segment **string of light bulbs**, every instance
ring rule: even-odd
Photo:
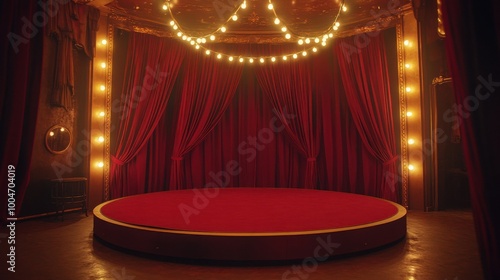
[[[338,20],[341,12],[346,12],[347,8],[342,0],[339,10],[329,28],[322,35],[311,37],[298,35],[291,32],[288,28],[278,16],[273,4],[272,0],[268,0],[267,8],[274,14],[274,23],[280,26],[280,29],[284,34],[285,39],[291,41],[295,40],[297,44],[305,47],[301,50],[279,55],[253,56],[239,55],[229,54],[211,49],[204,44],[211,41],[215,41],[217,34],[225,33],[229,22],[238,20],[238,13],[241,9],[246,10],[247,4],[245,0],[236,9],[232,15],[227,18],[224,23],[215,30],[202,35],[194,36],[188,34],[181,26],[174,16],[172,12],[171,6],[169,1],[162,6],[163,10],[168,11],[171,19],[169,25],[179,38],[187,42],[197,50],[203,50],[206,55],[213,55],[220,60],[226,60],[230,62],[236,61],[242,63],[265,63],[266,61],[275,62],[279,60],[285,61],[292,60],[307,56],[311,52],[316,53],[320,46],[325,47],[328,41],[334,37],[334,31],[338,30],[340,24]]]

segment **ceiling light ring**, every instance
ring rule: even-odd
[[[332,34],[337,31],[340,24],[338,20],[341,13],[346,11],[345,0],[342,0],[339,6],[339,9],[332,23],[327,30],[322,33],[318,36],[304,36],[296,33],[290,29],[278,15],[272,0],[268,0],[268,9],[273,13],[274,17],[274,22],[276,25],[280,25],[280,28],[283,33],[285,33],[285,39],[295,41],[300,45],[299,41],[304,41],[308,39],[309,41],[313,41],[324,36],[326,34],[330,39],[334,37]]]
[[[228,23],[235,21],[237,20],[239,11],[246,8],[246,0],[244,0],[241,5],[239,5],[231,15],[225,20],[224,24],[220,26],[215,30],[200,36],[193,36],[184,30],[177,20],[173,14],[172,9],[167,9],[168,12],[171,19],[170,26],[175,31],[182,32],[182,34],[194,40],[198,40],[199,39],[204,41],[203,43],[209,40],[213,41],[212,37],[219,33],[224,33],[227,31],[227,27]],[[166,0],[169,7],[170,5],[170,0]],[[236,15],[236,20],[234,18]]]

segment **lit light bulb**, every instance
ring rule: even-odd
[[[281,29],[282,32],[286,32],[287,30],[286,26],[283,26]]]
[[[306,44],[310,44],[310,39],[308,38],[306,38],[305,41]]]
[[[207,55],[211,54],[210,53],[210,50],[206,50],[205,53]]]
[[[182,37],[183,36],[182,32],[178,32],[177,35],[178,37]]]
[[[238,16],[237,15],[233,15],[232,18],[233,21],[237,21],[238,20]]]
[[[274,58],[273,56],[271,59],[272,62],[275,62],[276,60],[275,56]]]
[[[413,145],[415,142],[416,141],[412,138],[411,137],[408,141],[408,144]]]
[[[53,131],[50,131],[49,136],[53,137],[55,134]]]
[[[178,28],[178,26],[177,25],[173,25],[172,29],[173,28],[175,30],[179,29]]]
[[[102,91],[104,91],[106,89],[105,85],[100,85],[99,89]]]
[[[97,139],[98,142],[103,143],[105,139],[103,136],[99,136]]]
[[[195,47],[196,50],[199,50],[200,48],[201,47],[197,44]]]
[[[301,45],[305,42],[301,39],[299,39],[298,42],[299,45]]]
[[[317,52],[317,48],[315,46],[312,50],[313,52]]]
[[[217,56],[218,59],[221,59],[222,57],[221,53],[220,55],[219,53]]]
[[[253,63],[254,61],[253,57],[252,59],[251,57],[249,60],[250,63]]]
[[[408,164],[408,169],[411,171],[415,169],[415,168],[411,163],[409,166]]]
[[[406,89],[406,93],[407,91],[408,93],[412,91],[411,87],[406,87],[405,91]]]
[[[63,128],[62,126],[60,129],[61,132],[64,132],[65,130],[64,126]]]
[[[295,59],[297,59],[298,55],[297,57],[297,54],[293,54],[292,58],[293,57]]]
[[[107,40],[105,39],[104,38],[101,42],[102,45],[106,45],[107,44]]]
[[[342,6],[342,11],[345,12],[347,11],[347,6],[345,5]]]
[[[204,44],[205,42],[206,44],[206,38],[202,38],[201,42]]]
[[[302,54],[303,56],[307,56],[307,52],[305,51],[303,51]]]
[[[271,4],[268,4],[268,9],[271,10],[273,9],[273,4],[269,3]]]
[[[223,26],[220,28],[221,32],[224,32],[222,33],[226,32],[226,27]]]
[[[279,18],[276,18],[274,21],[274,22],[277,26],[280,22]]]
[[[215,39],[215,35],[211,35],[210,38],[211,41],[214,41]]]
[[[291,34],[287,33],[285,36],[286,39],[290,39],[291,38]]]
[[[410,44],[409,40],[404,40],[404,44],[405,46],[409,46]]]
[[[244,1],[241,6],[242,9],[246,9],[247,5],[246,6],[246,1]]]
[[[260,58],[260,63],[264,63],[265,59],[264,61],[264,58]]]
[[[283,56],[283,60],[286,61],[287,60],[287,56]]]
[[[407,63],[406,65],[405,63],[405,68],[409,69],[410,67],[411,69],[411,64]]]
[[[104,62],[102,62],[100,66],[102,67],[100,68],[104,68],[102,69],[106,68],[106,63]]]
[[[97,162],[96,166],[100,168],[101,168],[105,165],[104,164],[101,160],[101,162]]]
[[[413,114],[410,110],[409,112],[408,110],[407,115],[409,117],[413,116]]]
[[[176,25],[175,24],[175,22],[174,21],[170,21],[169,25],[170,24],[172,26]]]
[[[165,3],[162,7],[163,10],[167,10],[168,8],[168,7]]]
[[[105,116],[105,112],[104,111],[100,111],[102,112],[98,112],[100,113],[98,114],[100,117],[104,117]]]
[[[231,56],[229,56],[228,59],[229,61],[233,61],[234,58]]]
[[[320,41],[320,39],[319,38],[315,38],[314,42],[317,43],[321,42]]]
[[[243,58],[239,58],[239,62],[242,63],[244,62],[244,59]]]
[[[182,38],[182,40],[187,40],[188,37],[185,35],[183,35]]]
[[[325,41],[324,40],[321,44],[322,46],[326,46],[327,45]]]

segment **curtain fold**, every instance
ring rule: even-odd
[[[500,95],[498,91],[500,84],[500,20],[498,16],[500,12],[500,3],[496,1],[471,1],[465,0],[453,1],[445,0],[443,4],[443,23],[446,34],[445,43],[447,59],[452,78],[456,104],[460,111],[456,120],[459,126],[462,137],[462,144],[469,182],[469,187],[479,250],[483,267],[484,279],[500,279],[500,216],[496,213],[500,213],[500,171],[498,163],[500,156],[500,132],[497,121],[500,117]]]
[[[147,160],[143,158],[136,159],[137,154],[147,143],[161,119],[164,113],[185,54],[185,48],[179,43],[170,39],[164,39],[144,34],[134,33],[130,36],[129,47],[127,55],[127,64],[125,70],[122,102],[118,108],[121,112],[120,122],[117,136],[116,149],[112,156],[111,171],[112,196],[114,198],[141,192],[139,186],[143,180],[130,180],[137,177],[130,174],[133,170],[133,164],[127,165],[133,160]]]
[[[346,97],[354,123],[367,150],[383,164],[383,174],[382,185],[377,196],[394,201],[398,200],[398,190],[392,181],[387,178],[393,178],[398,174],[396,163],[397,159],[390,89],[389,78],[384,43],[382,35],[372,38],[369,45],[365,47],[358,47],[358,52],[347,54],[342,51],[342,42],[356,47],[356,41],[353,37],[340,39],[335,45],[335,53],[339,63],[342,80],[346,93]]]
[[[43,33],[45,29],[43,26],[32,33],[33,37],[25,37],[27,33],[23,31],[24,25],[23,18],[32,19],[34,14],[38,13],[42,10],[35,1],[21,0],[19,1],[3,1],[0,5],[0,13],[3,21],[0,27],[1,35],[4,39],[0,44],[0,92],[0,129],[2,133],[0,140],[0,176],[3,186],[0,195],[0,215],[2,224],[7,222],[6,217],[18,217],[21,210],[23,199],[30,180],[30,170],[36,129],[38,108],[41,89],[41,77],[43,58]],[[7,215],[9,198],[7,188],[12,186],[12,182],[15,186],[9,194],[15,194],[15,215]],[[15,175],[13,180],[9,180],[13,175]]]
[[[316,158],[319,152],[320,132],[319,125],[319,121],[315,114],[319,108],[316,103],[317,99],[314,96],[312,90],[310,62],[302,60],[298,62],[295,61],[288,63],[273,64],[265,67],[261,67],[257,72],[258,81],[265,94],[270,100],[276,111],[277,116],[281,121],[290,140],[306,159],[305,179],[304,188],[316,188],[317,184],[317,165]]]
[[[188,56],[182,78],[182,82],[181,99],[173,149],[171,157],[172,162],[171,167],[169,189],[181,189],[186,188],[185,173],[182,167],[183,157],[201,142],[213,129],[217,124],[225,111],[229,105],[238,85],[242,71],[243,66],[235,63],[229,64],[224,64],[217,61],[213,56],[209,57],[202,53],[198,52]]]
[[[73,98],[74,75],[73,66],[73,47],[82,49],[91,60],[95,53],[96,34],[100,13],[98,9],[89,5],[76,4],[71,1],[63,4],[53,3],[55,11],[53,15],[49,14],[49,24],[47,29],[48,33],[57,43],[52,93],[50,97],[51,105],[62,107],[68,110],[72,108]]]

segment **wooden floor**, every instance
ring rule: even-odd
[[[20,222],[16,225],[16,273],[7,272],[6,258],[7,242],[5,227],[0,233],[1,263],[0,279],[114,279],[118,280],[161,279],[189,280],[198,279],[208,280],[283,279],[297,280],[334,279],[406,279],[410,280],[431,279],[448,280],[483,279],[474,231],[472,215],[467,211],[433,212],[422,212],[408,211],[408,233],[406,239],[391,246],[367,253],[324,261],[318,261],[311,258],[303,262],[264,264],[235,264],[183,262],[140,256],[111,248],[93,239],[93,216],[86,217],[78,213],[67,213],[63,222],[51,217],[46,217]]]

